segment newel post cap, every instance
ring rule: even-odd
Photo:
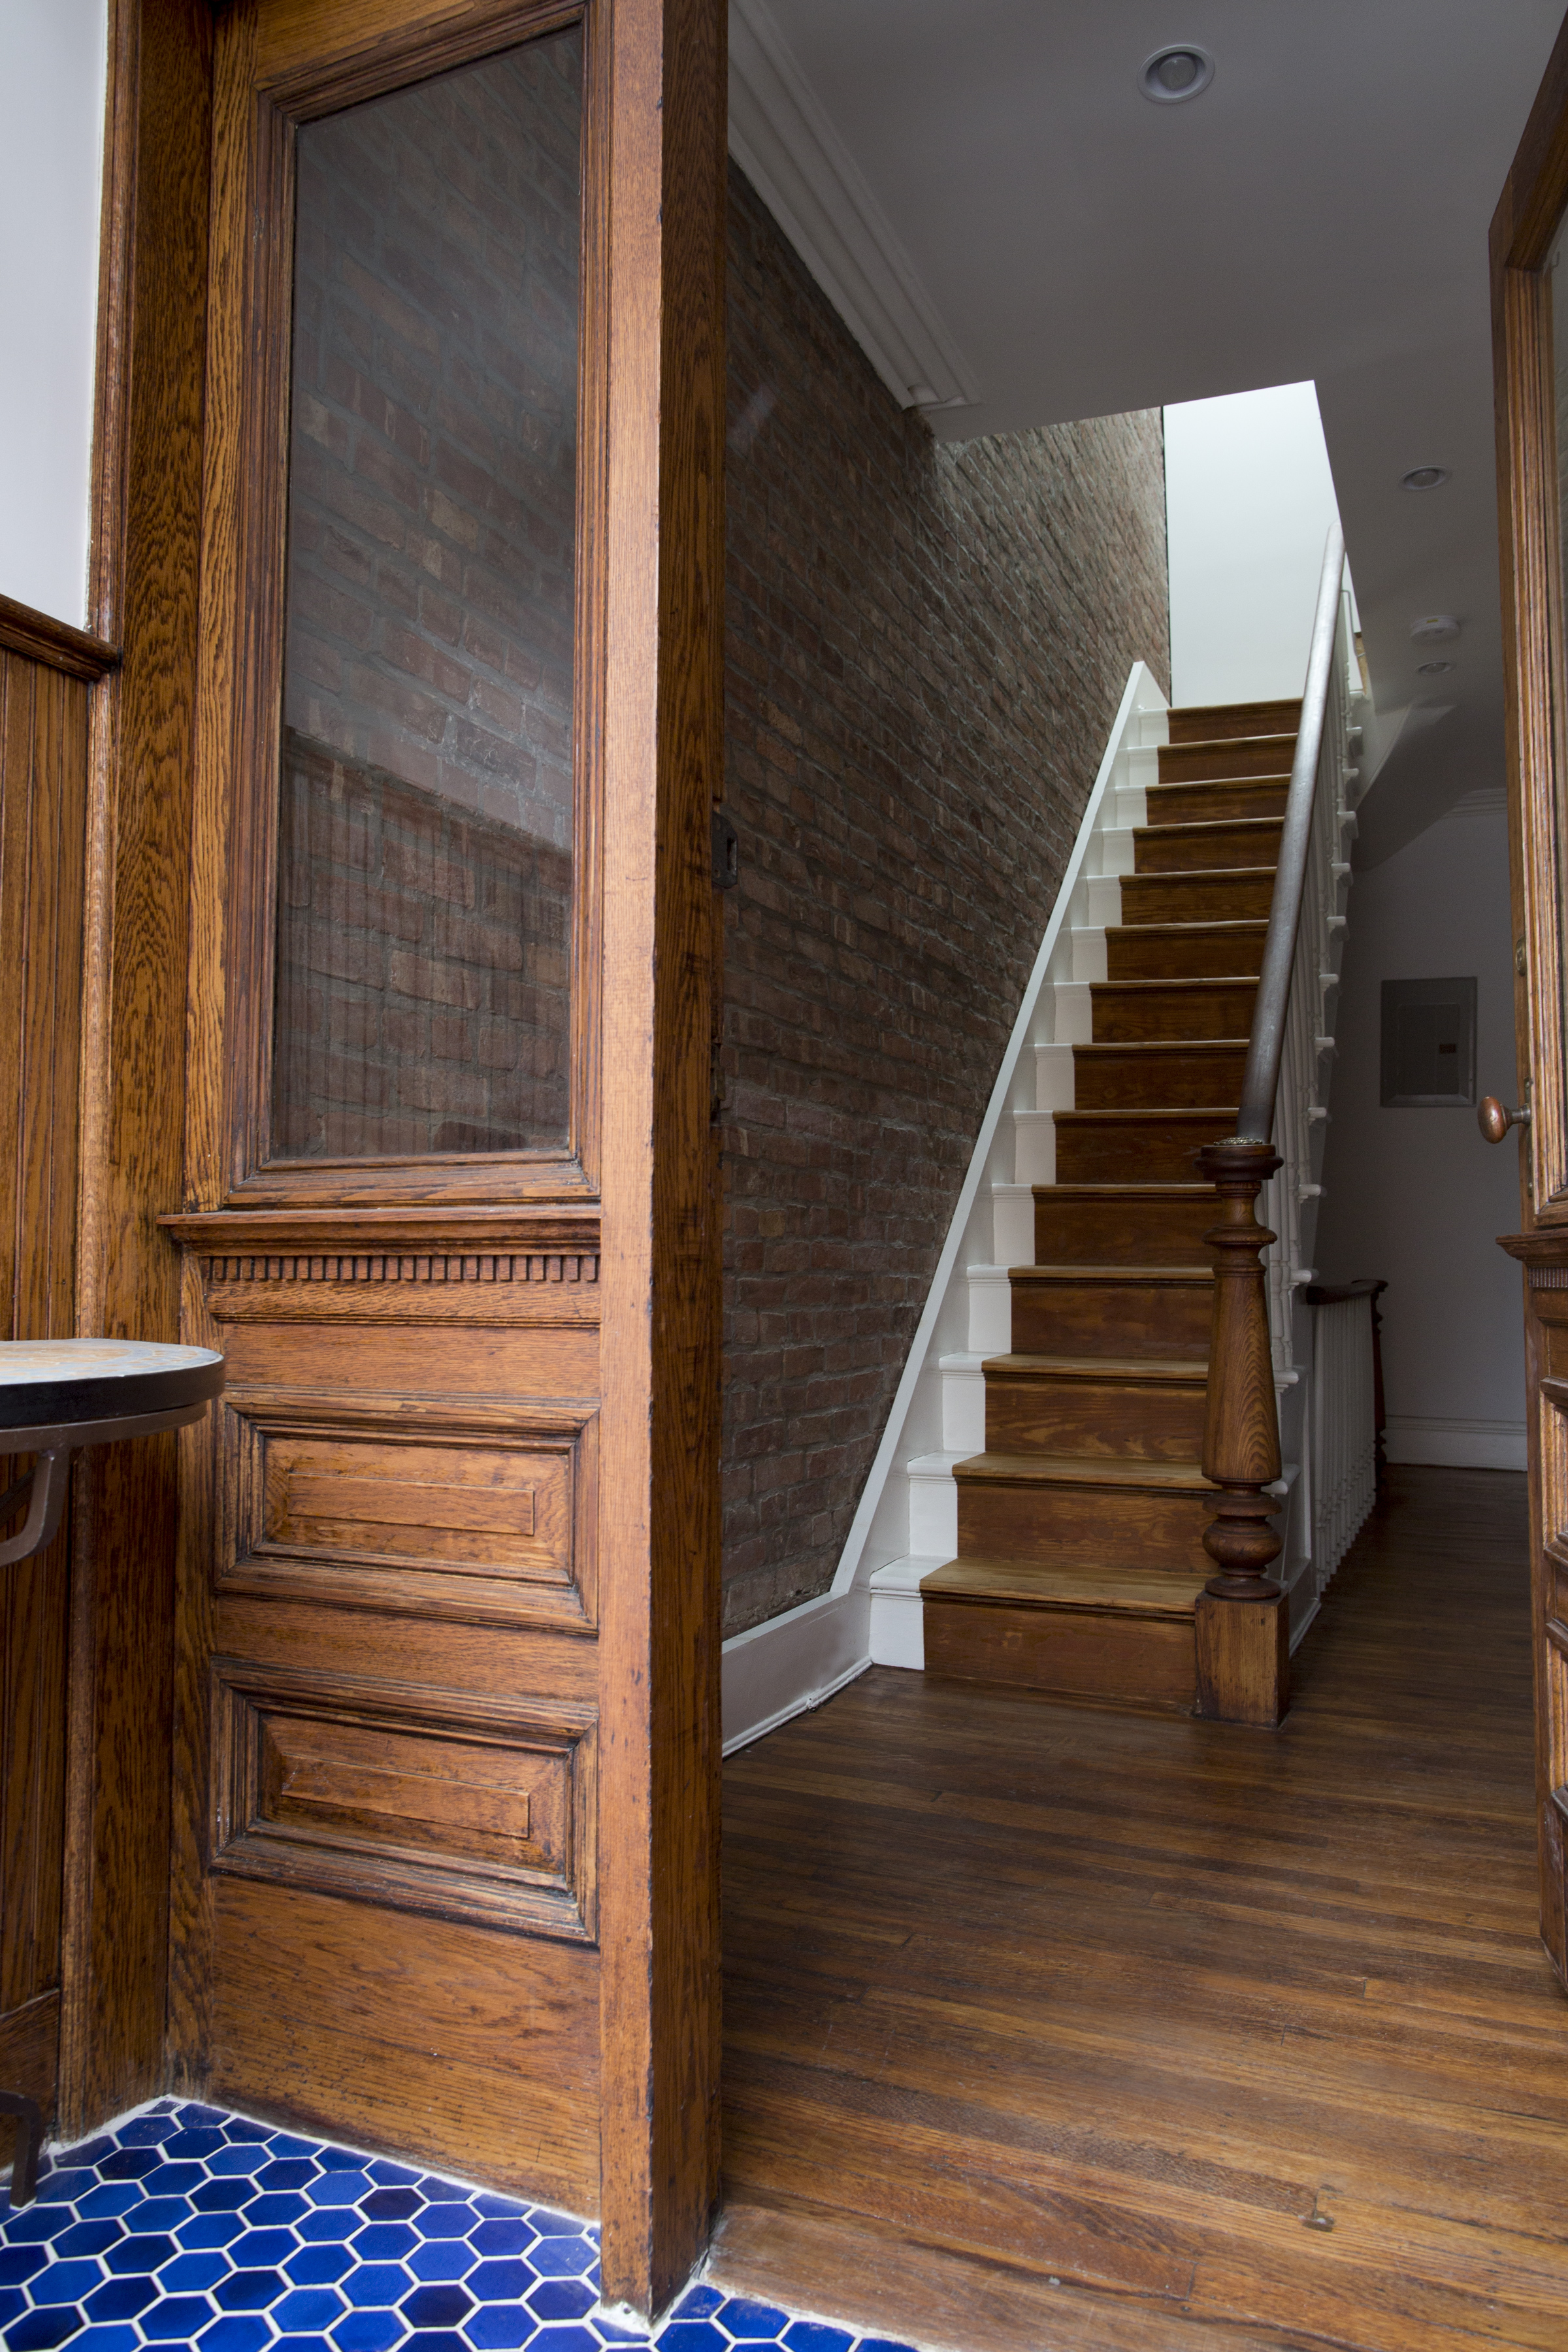
[[[1263,1183],[1283,1165],[1283,1160],[1271,1144],[1230,1137],[1205,1147],[1196,1154],[1196,1171],[1205,1181],[1217,1183]]]

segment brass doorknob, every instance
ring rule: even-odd
[[[1481,1098],[1478,1109],[1478,1122],[1484,1139],[1494,1144],[1500,1142],[1512,1127],[1526,1128],[1531,1124],[1531,1112],[1528,1105],[1510,1110],[1498,1097],[1488,1096]]]

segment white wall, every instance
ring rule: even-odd
[[[1518,1153],[1512,1138],[1494,1148],[1481,1139],[1472,1109],[1384,1109],[1378,1101],[1382,981],[1474,975],[1478,982],[1477,1090],[1517,1102],[1506,814],[1500,793],[1463,801],[1393,856],[1353,879],[1348,931],[1316,1251],[1320,1278],[1331,1283],[1368,1275],[1389,1281],[1382,1304],[1390,1459],[1517,1468],[1524,1467],[1524,1375],[1520,1269],[1496,1245],[1496,1235],[1519,1230]]]
[[[1313,384],[1304,383],[1171,406],[1164,413],[1173,704],[1208,704],[1291,697],[1302,691],[1324,542],[1337,507]]]
[[[0,0],[0,446],[6,455],[0,493],[0,593],[78,626],[86,620],[99,237],[107,38],[107,0]]]

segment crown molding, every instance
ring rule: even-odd
[[[900,406],[955,409],[978,401],[979,385],[869,186],[791,54],[764,0],[730,0],[729,147]]]

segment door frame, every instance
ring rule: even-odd
[[[1521,1232],[1500,1244],[1521,1264],[1525,1329],[1538,1820],[1542,1938],[1560,1978],[1568,1988],[1568,667],[1549,289],[1542,273],[1568,203],[1568,19],[1563,22],[1493,216],[1489,236],[1518,1067],[1529,1116],[1520,1133]]]

